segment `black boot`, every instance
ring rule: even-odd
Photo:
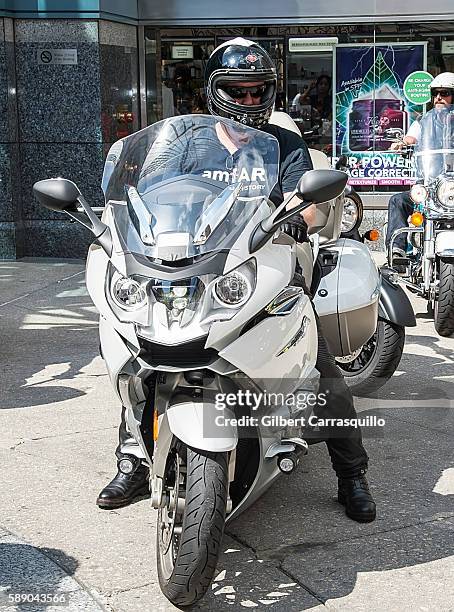
[[[376,516],[376,505],[370,492],[367,480],[365,476],[365,472],[361,471],[360,473],[350,478],[338,478],[338,501],[345,506],[347,516],[352,519],[358,522],[371,522],[375,520]]]
[[[114,478],[100,493],[96,501],[97,505],[103,509],[108,509],[119,508],[130,504],[135,498],[142,497],[149,494],[149,467],[139,464],[134,470],[129,473],[125,473],[119,469],[118,473]]]

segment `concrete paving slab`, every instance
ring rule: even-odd
[[[159,587],[155,582],[150,584],[146,584],[140,587],[113,592],[106,597],[107,605],[116,612],[142,612],[152,610],[155,612],[168,612],[180,610],[164,597]]]
[[[218,611],[252,609],[285,612],[300,610],[320,611],[328,609],[301,586],[276,568],[274,563],[257,558],[254,553],[226,535],[223,540],[223,551],[220,557],[215,578],[209,591],[203,599],[190,609],[203,612],[214,610]],[[154,583],[137,588],[111,594],[107,602],[118,612],[138,612],[148,608],[150,601],[153,601],[153,610],[164,612],[177,609],[167,601],[161,602],[158,584]]]
[[[28,306],[13,304],[0,308],[2,332],[2,343],[0,347],[0,360],[3,365],[0,375],[0,408],[27,407],[61,401],[83,395],[77,387],[67,382],[83,373],[98,353],[97,316],[93,309],[89,297],[65,299],[59,304],[51,306],[52,296],[59,289],[54,283],[51,293],[45,297],[46,306],[37,305],[36,293],[28,301]],[[69,290],[73,285],[72,281],[61,283]],[[64,378],[66,384],[57,384]]]
[[[105,448],[114,448],[112,431],[107,438],[100,437],[99,446],[88,443],[94,439],[88,435],[68,437],[68,442],[64,449],[55,445],[55,440],[43,439],[31,455],[25,451],[15,452],[9,463],[13,476],[8,476],[4,481],[5,493],[0,504],[3,525],[12,531],[18,531],[38,545],[63,550],[67,555],[78,558],[77,577],[86,580],[98,591],[130,588],[150,582],[154,568],[155,513],[148,502],[138,503],[116,511],[103,511],[97,508],[95,501],[100,489],[108,482],[116,470],[113,455],[107,456]],[[46,458],[45,451],[46,447],[53,448]],[[131,571],[132,559],[136,567]]]
[[[302,459],[298,471],[289,477],[283,477],[261,498],[257,501],[249,512],[242,515],[229,526],[229,532],[250,545],[257,551],[272,550],[277,546],[298,542],[310,545],[327,544],[350,537],[363,537],[384,529],[399,528],[434,516],[454,513],[452,497],[433,492],[444,471],[453,465],[452,436],[431,432],[393,418],[388,412],[384,439],[365,439],[365,445],[370,457],[369,481],[378,506],[377,520],[369,524],[358,524],[345,517],[343,507],[336,501],[337,483],[324,443],[310,447],[308,456]],[[276,518],[280,527],[276,531]]]
[[[308,548],[301,546],[290,555],[283,558],[282,568],[307,585],[324,600],[334,604],[336,610],[407,611],[415,610],[446,611],[454,608],[454,583],[452,579],[454,567],[454,519],[439,519],[421,525],[387,532],[364,538],[337,542],[328,546]],[[286,555],[281,549],[276,555]]]
[[[104,609],[72,576],[77,566],[77,560],[72,557],[65,556],[65,563],[66,571],[52,560],[53,551],[49,549],[42,549],[32,546],[21,539],[12,534],[3,532],[0,536],[0,609],[12,610],[58,610],[65,609],[70,611],[83,610],[89,612],[95,612]],[[45,605],[39,605],[35,603],[38,598],[50,603]],[[24,597],[26,603],[19,606],[14,603]]]
[[[16,408],[0,411],[0,429],[2,433],[0,440],[0,448],[10,448],[27,440],[35,440],[45,437],[54,438],[72,433],[96,431],[114,426],[118,427],[119,413],[119,403],[113,391],[102,360],[98,355],[72,375],[69,374],[70,366],[64,363],[38,368],[23,385],[14,389],[8,400],[9,405],[15,404]]]
[[[207,595],[194,608],[203,611],[218,610],[222,611],[226,610],[252,608],[259,610],[268,609],[281,612],[318,609],[321,603],[296,581],[290,580],[286,574],[278,569],[275,563],[259,557],[249,548],[245,547],[226,533],[223,540],[223,552],[219,559],[216,576]]]
[[[346,518],[342,507],[335,501],[336,481],[324,445],[315,445],[294,476],[282,479],[244,515],[228,526],[225,551],[219,562],[219,583],[200,604],[199,609],[239,609],[257,607],[284,610],[399,610],[414,608],[444,610],[440,597],[434,595],[435,608],[420,604],[421,592],[412,581],[414,574],[429,594],[438,590],[451,594],[443,581],[452,574],[447,545],[443,549],[441,529],[435,535],[433,523],[449,521],[453,513],[452,411],[449,403],[454,382],[454,340],[437,338],[431,321],[422,315],[415,330],[409,330],[406,350],[397,376],[389,382],[377,399],[359,399],[357,403],[361,413],[383,415],[388,421],[383,438],[365,439],[371,460],[370,481],[379,505],[378,521],[370,525],[359,525]],[[160,592],[155,569],[155,514],[146,500],[116,511],[103,512],[94,505],[98,492],[114,474],[119,407],[98,354],[96,320],[79,275],[58,284],[60,271],[49,265],[48,287],[42,284],[41,266],[15,267],[15,278],[36,279],[34,295],[0,307],[0,323],[6,341],[1,344],[0,393],[0,463],[5,466],[0,504],[0,537],[13,530],[35,546],[51,550],[50,557],[112,610],[174,610]],[[337,549],[338,567],[354,567],[345,575],[333,565],[332,583],[338,582],[337,590],[314,591],[325,606],[311,592],[330,568],[332,551]],[[424,301],[412,298],[421,314],[425,309]],[[386,578],[391,580],[391,595],[387,597]],[[447,542],[453,530],[443,526]],[[313,555],[306,564],[301,561],[303,554]],[[406,600],[398,598],[399,589],[405,594]],[[377,564],[369,563],[377,554]],[[69,560],[78,562],[75,570]]]
[[[11,472],[16,476],[5,482],[6,495],[2,501],[6,508],[15,506],[13,515],[3,513],[2,521],[11,529],[20,529],[22,533],[34,538],[35,543],[53,547],[57,552],[53,553],[55,560],[64,566],[68,557],[78,558],[79,562],[74,572],[78,579],[90,584],[95,591],[104,595],[115,610],[143,610],[147,602],[153,601],[153,609],[173,609],[160,592],[155,573],[155,529],[156,513],[145,500],[122,509],[107,512],[97,509],[94,503],[98,490],[108,478],[108,471],[95,473],[88,480],[84,467],[103,461],[104,449],[109,447],[109,440],[101,439],[95,453],[89,450],[89,435],[67,436],[67,447],[63,456],[53,440],[48,439],[26,442],[16,449],[15,460],[11,465]],[[251,551],[227,536],[223,544],[224,552],[219,563],[219,589],[212,593],[200,609],[231,609],[232,599],[226,597],[235,594],[236,602],[254,602],[260,607],[270,607],[275,610],[311,609],[320,603],[297,584],[283,588],[281,584],[288,584],[287,577],[272,566],[264,567]],[[18,477],[21,484],[20,491],[14,480]],[[134,570],[130,571],[132,558]],[[98,485],[93,484],[97,475]]]
[[[84,262],[80,261],[58,260],[41,260],[0,261],[0,321],[2,314],[2,308],[14,300],[17,306],[25,302],[37,291],[41,291],[46,287],[50,286],[68,277],[78,278],[73,275],[79,275],[85,268]]]

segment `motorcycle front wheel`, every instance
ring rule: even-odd
[[[441,259],[439,267],[439,278],[438,295],[435,300],[434,309],[434,317],[435,329],[440,336],[449,337],[454,334],[454,263],[450,260],[445,260]]]
[[[401,359],[405,340],[405,328],[383,319],[378,319],[377,329],[372,337],[359,349],[352,354],[344,357],[336,357],[336,362],[343,374],[346,382],[354,396],[367,396],[384,385],[394,373]]]
[[[159,583],[164,595],[176,606],[190,606],[202,598],[209,587],[217,565],[223,535],[226,511],[228,484],[228,453],[213,453],[192,449],[181,444],[174,449],[169,459],[164,491],[167,501],[166,505],[158,510],[157,531],[157,562]]]

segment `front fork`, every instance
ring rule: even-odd
[[[435,286],[434,270],[435,264],[435,236],[434,221],[426,219],[423,227],[408,227],[397,229],[392,235],[388,249],[388,261],[391,268],[393,267],[393,248],[395,240],[400,234],[405,234],[409,237],[410,234],[423,233],[422,259],[421,264],[422,285],[415,285],[415,283],[405,278],[399,278],[403,284],[413,287],[423,296],[429,299],[434,298]]]
[[[432,294],[434,290],[433,281],[434,283],[433,273],[435,261],[435,237],[434,224],[433,220],[426,219],[424,227],[423,250],[422,272],[423,278],[424,293],[429,299],[433,298]]]

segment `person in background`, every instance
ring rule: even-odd
[[[325,74],[321,74],[316,80],[311,82],[308,88],[304,92],[300,94],[297,102],[295,102],[296,96],[294,100],[294,104],[298,105],[310,104],[315,113],[317,118],[322,119],[331,119],[332,113],[331,77]]]
[[[169,86],[167,82],[163,81],[162,84],[162,117],[166,118],[174,116],[178,114],[178,112],[175,107],[173,90]]]
[[[173,80],[173,91],[176,109],[177,109],[177,114],[188,114],[192,112],[193,85],[191,79],[191,67],[185,64],[178,64],[175,68]]]
[[[197,90],[194,96],[192,103],[192,114],[207,114],[208,112],[206,102],[206,98],[204,95],[203,90]]]
[[[388,222],[385,243],[388,249],[393,234],[396,230],[408,226],[408,217],[412,214],[414,206],[408,191],[395,194],[390,198],[388,210]],[[450,72],[444,72],[435,77],[430,86],[431,94],[431,100],[435,111],[445,108],[454,103],[454,73]],[[400,151],[406,146],[411,146],[416,144],[420,140],[421,132],[421,126],[418,120],[412,123],[402,141],[395,143],[391,146],[391,150]],[[405,232],[396,237],[392,248],[393,257],[406,257],[406,252],[407,238]]]

